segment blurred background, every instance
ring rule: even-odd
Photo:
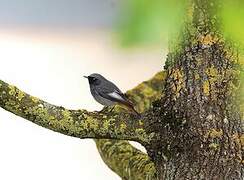
[[[147,0],[21,0],[0,0],[0,62],[1,66],[0,79],[15,85],[26,92],[54,104],[63,106],[67,108],[76,109],[84,108],[91,111],[102,109],[100,105],[95,102],[90,94],[88,83],[82,76],[97,72],[102,74],[114,82],[124,91],[132,88],[142,81],[146,80],[162,69],[165,61],[169,34],[178,32],[185,12],[186,0],[181,1],[173,0],[156,0],[152,2]],[[23,179],[28,180],[58,179],[60,180],[75,179],[96,180],[121,179],[112,172],[102,161],[97,151],[93,140],[82,140],[62,135],[40,127],[22,119],[12,114],[0,109],[0,180],[7,180]],[[243,32],[243,4],[241,0],[232,1],[224,0],[224,6],[220,12],[223,19],[225,35],[230,36],[235,39],[237,43],[243,44],[244,40]]]

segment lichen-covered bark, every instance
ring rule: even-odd
[[[122,113],[119,107],[112,112],[108,112],[104,111],[103,113],[93,112],[89,112],[85,110],[69,110],[62,107],[53,105],[34,97],[27,94],[17,88],[2,81],[0,81],[0,106],[5,109],[34,123],[44,127],[67,135],[76,137],[81,138],[99,138],[129,140],[138,141],[136,142],[144,143],[148,142],[156,134],[147,134],[144,130],[144,124],[142,119],[138,119],[134,115],[127,112]]]
[[[155,141],[147,147],[148,152],[155,164],[157,173],[159,179],[244,179],[244,144],[243,144],[244,132],[243,109],[242,111],[239,98],[240,90],[240,75],[241,71],[238,54],[233,44],[224,39],[221,33],[221,25],[217,12],[221,1],[213,0],[194,0],[188,14],[190,18],[188,19],[181,35],[180,42],[173,45],[168,57],[166,65],[167,75],[165,85],[165,96],[155,103],[153,109],[147,116],[153,117],[149,131],[161,134],[161,141]]]
[[[189,0],[190,6],[187,12],[185,24],[179,37],[172,42],[165,67],[167,74],[159,73],[150,80],[143,83],[127,93],[130,99],[137,105],[137,109],[142,113],[142,117],[139,119],[117,106],[111,113],[106,110],[101,113],[82,110],[68,110],[62,107],[52,105],[39,99],[35,98],[0,80],[0,106],[7,110],[46,128],[68,135],[83,138],[95,138],[99,152],[104,161],[110,168],[124,179],[128,180],[139,179],[194,179],[198,180],[205,179],[230,179],[240,180],[244,179],[244,123],[243,82],[240,77],[244,74],[242,64],[243,60],[234,44],[224,38],[221,31],[221,22],[217,12],[221,4],[221,0]],[[123,140],[136,141],[144,145],[149,156],[132,147],[128,142]]]
[[[131,145],[130,145],[128,141],[108,140],[95,140],[97,145],[98,150],[103,160],[108,166],[109,168],[115,172],[124,180],[147,180],[145,179],[151,180],[156,178],[155,173],[155,168],[153,163],[146,153],[142,153],[142,152]]]
[[[117,106],[111,113],[110,110],[105,110],[101,113],[95,112],[89,112],[85,110],[69,110],[62,107],[53,105],[27,94],[16,87],[0,81],[0,106],[8,111],[9,111],[34,123],[57,132],[63,133],[63,134],[80,138],[94,138],[101,155],[108,166],[124,179],[129,179],[133,180],[138,178],[142,179],[147,178],[152,179],[155,174],[155,168],[147,155],[134,148],[126,141],[120,141],[123,140],[131,140],[139,142],[142,144],[148,144],[152,138],[157,138],[156,133],[146,133],[144,125],[144,118],[138,119],[134,116],[130,114],[125,110]],[[140,84],[132,90],[128,91],[127,95],[137,106],[136,108],[142,113],[150,107],[152,101],[160,98],[166,73],[162,72],[156,74],[153,78]],[[117,157],[121,157],[124,161],[119,161]],[[117,167],[118,163],[120,166]]]
[[[128,141],[108,140],[100,139],[96,139],[95,141],[100,154],[102,158],[109,168],[117,174],[124,180],[146,180],[144,179],[150,180],[156,178],[155,173],[155,168],[153,162],[149,158],[147,154],[143,153],[137,149],[132,146]],[[151,106],[152,102],[158,99],[162,96],[163,87],[163,83],[165,78],[165,72],[161,72],[156,74],[153,78],[138,85],[138,86],[127,92],[127,96],[136,104],[136,108],[140,110],[140,112],[144,112],[148,110]]]

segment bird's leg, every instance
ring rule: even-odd
[[[110,113],[111,112],[114,110],[115,106],[112,106],[112,107],[111,106],[104,106],[104,108],[101,111],[99,111],[99,113],[105,113],[106,112]],[[111,107],[111,108],[110,108]]]
[[[104,106],[102,110],[99,111],[99,113],[105,113],[108,109],[109,107],[108,106]]]
[[[112,106],[112,107],[109,111],[109,113],[113,111],[115,107],[116,106]]]

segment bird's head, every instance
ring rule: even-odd
[[[95,73],[92,74],[88,76],[83,76],[88,79],[90,85],[99,85],[102,81],[104,78],[102,75]]]

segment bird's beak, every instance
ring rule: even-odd
[[[88,76],[83,76],[83,77],[88,79]]]

